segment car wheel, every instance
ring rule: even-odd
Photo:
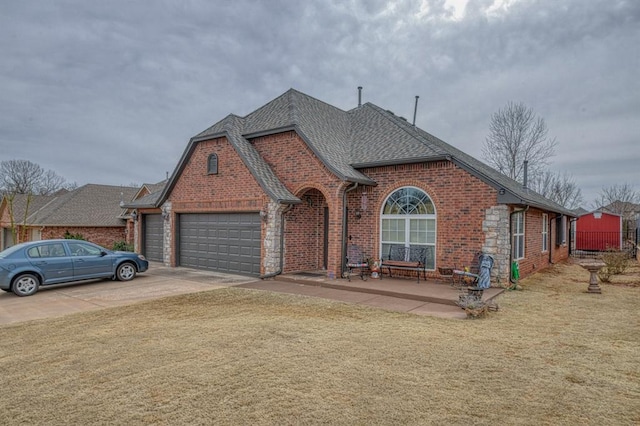
[[[117,279],[121,281],[130,281],[135,277],[136,273],[136,269],[134,265],[128,262],[125,262],[118,266],[116,273]]]
[[[17,277],[14,281],[12,285],[12,290],[16,295],[21,297],[33,295],[38,291],[40,283],[39,279],[36,275],[30,274],[24,274]]]

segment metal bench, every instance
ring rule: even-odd
[[[388,259],[383,259],[381,262],[381,270],[387,269],[390,278],[393,276],[391,271],[395,269],[400,270],[412,270],[417,272],[418,284],[420,281],[420,272],[422,271],[425,281],[426,279],[426,260],[429,248],[430,247],[417,247],[391,246],[389,250]]]

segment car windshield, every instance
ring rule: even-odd
[[[21,243],[8,248],[0,252],[0,258],[5,258],[18,251],[22,248],[24,247],[25,243]]]

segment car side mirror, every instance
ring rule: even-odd
[[[102,257],[107,255],[108,253],[105,251],[103,249],[100,253],[101,258]]]

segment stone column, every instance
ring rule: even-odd
[[[262,217],[265,222],[263,246],[263,265],[264,275],[272,274],[280,271],[280,264],[281,250],[280,243],[283,230],[281,228],[281,220],[283,212],[287,207],[279,204],[271,200],[263,211],[267,215]]]
[[[172,243],[173,238],[172,231],[172,203],[168,201],[163,204],[162,208],[163,216],[163,263],[166,267],[171,265]]]
[[[509,223],[509,208],[505,205],[497,205],[486,210],[482,226],[485,236],[485,240],[482,251],[493,256],[495,262],[491,274],[492,280],[499,284],[508,282],[509,278],[509,271],[510,267],[509,262],[511,246],[510,246]]]

